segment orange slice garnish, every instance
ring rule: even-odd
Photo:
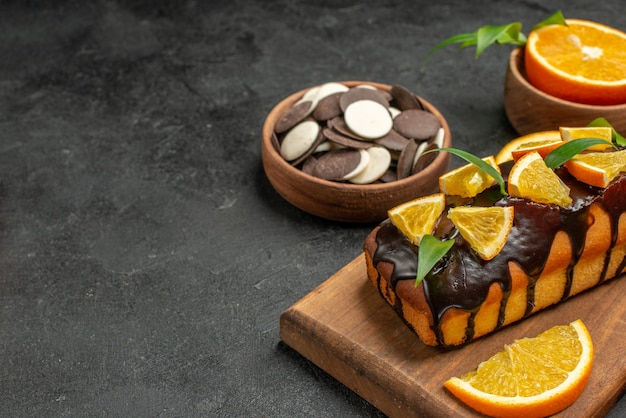
[[[439,185],[440,191],[447,195],[452,195],[464,197],[474,197],[479,193],[497,183],[495,179],[479,168],[475,165],[471,163],[457,168],[439,177]],[[495,168],[499,173],[500,170],[493,156],[489,156],[482,159]]]
[[[445,207],[446,202],[443,192],[415,199],[397,206],[388,211],[388,216],[391,222],[414,244],[418,245],[424,235],[431,234]]]
[[[555,172],[548,167],[539,153],[535,152],[530,152],[519,159],[512,167],[508,179],[508,193],[512,196],[517,197],[526,198],[539,203],[552,204],[556,204],[562,206],[568,206],[573,202],[569,194],[569,189],[558,176]]]
[[[461,206],[448,209],[448,216],[451,220],[463,238],[467,241],[471,248],[479,254],[482,259],[489,260],[493,258],[499,253],[506,243],[508,236],[513,224],[514,210],[513,206],[505,207],[486,207]]]
[[[584,138],[594,138],[603,139],[608,142],[612,142],[612,127],[560,127],[559,129],[561,137],[564,141],[569,141]],[[587,149],[590,151],[603,151],[611,148],[611,144],[598,144]]]
[[[626,172],[626,150],[611,152],[592,152],[579,154],[565,163],[565,166],[572,175],[580,181],[590,185],[602,188],[606,188],[612,180],[622,172]]]
[[[594,354],[592,339],[587,329],[582,321],[578,320],[566,325],[557,325],[540,334],[536,337],[517,340],[479,365],[477,369],[460,377],[453,377],[444,382],[444,386],[457,398],[472,408],[489,416],[508,417],[543,417],[552,415],[567,408],[579,397],[586,385],[592,369]]]
[[[552,130],[548,131],[542,131],[529,134],[516,138],[504,145],[495,157],[497,163],[501,164],[507,161],[516,160],[525,154],[531,151],[537,151],[544,157],[553,149],[562,143],[561,133],[557,130]]]

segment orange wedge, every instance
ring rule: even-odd
[[[464,197],[473,197],[488,188],[497,183],[496,180],[480,169],[475,165],[470,163],[455,169],[439,177],[439,183],[440,191],[447,195],[452,195]],[[495,168],[499,173],[500,170],[493,156],[489,156],[482,159]]]
[[[626,33],[611,27],[587,20],[567,19],[567,25],[548,25],[532,30],[529,34],[525,48],[525,68],[529,82],[542,91],[558,98],[579,103],[598,105],[612,105],[626,103]]]
[[[608,142],[612,142],[612,127],[559,127],[560,134],[563,141],[569,141],[582,138],[594,138],[603,139]],[[603,151],[611,148],[610,144],[602,145],[604,144],[600,144],[587,148],[591,151]]]
[[[530,152],[534,151],[540,154],[543,159],[553,150],[557,148],[565,142],[559,139],[560,140],[549,140],[533,142],[529,142],[518,148],[512,151],[513,160],[516,161],[526,154]]]
[[[562,206],[568,206],[573,202],[569,194],[569,189],[557,175],[547,166],[539,153],[535,152],[530,152],[519,159],[512,167],[508,179],[508,192],[511,196],[516,197],[526,198],[539,203],[552,204],[556,204]]]
[[[592,369],[594,353],[592,340],[587,329],[582,321],[578,320],[566,325],[557,325],[533,338],[525,338],[514,342],[479,365],[477,369],[460,377],[453,377],[444,382],[444,386],[460,400],[472,408],[489,416],[508,417],[543,417],[552,415],[567,408],[580,396],[586,385]]]
[[[388,211],[388,216],[390,220],[413,244],[418,245],[424,235],[431,234],[445,207],[445,197],[443,193],[437,193],[437,194],[421,197],[394,207]]]
[[[495,158],[498,164],[508,161],[519,159],[522,155],[531,151],[537,151],[544,157],[553,149],[562,143],[561,133],[557,130],[552,130],[548,131],[542,131],[529,134],[516,138],[507,143],[498,153]]]
[[[506,243],[508,236],[513,224],[514,210],[513,206],[505,207],[482,207],[461,206],[448,209],[448,216],[451,220],[461,235],[468,243],[480,256],[483,260],[491,260],[499,253]]]
[[[607,187],[610,182],[622,172],[626,172],[626,150],[611,152],[594,152],[579,154],[574,158],[567,161],[564,165],[572,175],[579,180],[587,184],[598,187],[603,188]]]

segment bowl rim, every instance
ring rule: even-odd
[[[531,84],[526,77],[523,67],[524,56],[523,52],[525,47],[517,47],[511,51],[509,59],[509,65],[508,67],[511,73],[523,86],[537,95],[547,100],[563,106],[568,106],[582,110],[626,110],[626,103],[613,105],[592,105],[570,101],[553,96],[540,90]]]
[[[318,85],[314,85],[291,94],[280,101],[274,106],[265,119],[262,132],[262,160],[269,158],[277,160],[281,168],[293,175],[297,176],[318,186],[327,188],[361,193],[379,190],[390,190],[400,189],[414,182],[430,175],[439,165],[444,164],[450,159],[445,152],[439,152],[434,160],[425,168],[421,171],[405,178],[385,183],[358,184],[338,182],[322,179],[305,173],[288,162],[277,152],[272,143],[272,135],[276,119],[289,107],[299,99],[309,90]],[[433,104],[420,96],[416,95],[429,112],[433,113],[440,122],[444,131],[444,147],[449,147],[451,143],[451,131],[445,118]],[[336,81],[351,87],[362,84],[370,85],[388,91],[392,85],[368,81]]]

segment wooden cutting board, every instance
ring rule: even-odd
[[[591,377],[584,392],[574,404],[556,416],[563,417],[601,417],[607,414],[626,388],[626,361],[624,355],[626,344],[626,278],[613,280],[515,324],[460,348],[443,350],[426,346],[410,331],[378,294],[366,277],[365,259],[362,254],[284,312],[280,319],[280,334],[283,341],[390,417],[428,417],[481,416],[459,402],[443,388],[443,382],[451,376],[458,376],[472,369],[515,339],[527,336],[533,337],[546,329],[558,324],[566,324],[580,318],[587,326],[594,342],[595,358]]]

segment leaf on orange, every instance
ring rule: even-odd
[[[447,195],[454,195],[464,197],[474,197],[479,193],[492,186],[498,182],[487,173],[474,164],[470,163],[457,168],[439,177],[439,186],[441,191]],[[481,160],[488,164],[500,174],[500,169],[497,164],[494,156],[487,156]]]
[[[572,175],[579,180],[587,184],[597,187],[603,188],[607,187],[610,182],[622,172],[626,172],[626,150],[611,152],[593,152],[580,154],[565,163],[565,166]]]

